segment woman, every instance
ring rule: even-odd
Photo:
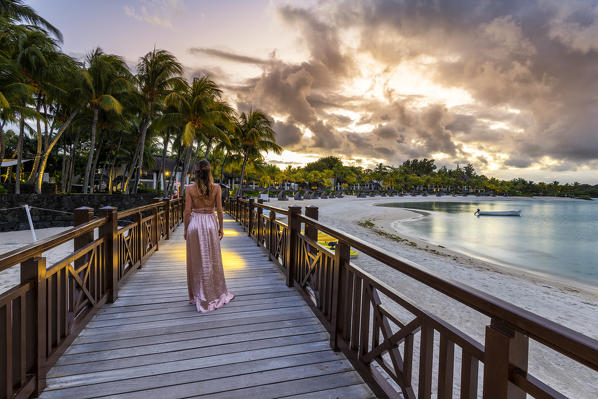
[[[186,242],[187,254],[187,270],[189,299],[190,303],[195,304],[198,311],[203,312],[208,312],[219,308],[232,300],[234,296],[227,291],[223,268],[220,244],[223,234],[223,219],[221,190],[220,186],[214,184],[209,162],[204,159],[198,163],[195,172],[195,183],[186,187],[184,216],[185,230],[184,234]],[[218,223],[214,214],[215,206],[218,214]]]

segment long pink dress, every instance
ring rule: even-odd
[[[218,223],[215,213],[215,205],[219,213],[222,213],[221,196],[221,188],[217,185],[213,185],[210,198],[202,197],[196,185],[192,184],[186,187],[185,217],[186,239],[186,256],[189,299],[190,303],[195,304],[198,312],[208,312],[220,308],[232,300],[234,296],[228,292],[224,275],[220,243],[218,232]]]

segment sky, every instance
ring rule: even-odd
[[[80,58],[98,45],[105,51],[123,56],[133,69],[139,57],[155,47],[168,50],[180,58],[189,79],[207,73],[224,89],[225,98],[241,112],[257,108],[272,116],[278,141],[286,149],[281,156],[269,155],[267,159],[280,165],[300,165],[326,155],[339,155],[346,163],[368,167],[380,162],[397,165],[407,159],[428,157],[449,168],[470,163],[485,175],[508,179],[516,177],[542,181],[598,183],[598,0],[315,0],[311,1],[239,0],[29,0],[25,1],[64,33],[63,51]]]

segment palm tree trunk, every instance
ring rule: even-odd
[[[122,135],[120,135],[118,144],[110,167],[109,174],[108,191],[111,195],[112,193],[113,175],[116,162],[120,149],[122,141]]]
[[[0,123],[0,168],[1,166],[4,158],[6,146],[5,142],[4,131],[3,132],[4,123]]]
[[[72,191],[72,187],[74,174],[74,170],[76,159],[76,153],[80,135],[80,130],[77,130],[77,131],[74,142],[73,143],[71,154],[71,159],[69,173],[69,177],[67,191],[70,194]]]
[[[179,151],[177,153],[177,157],[167,186],[166,192],[168,192],[169,193],[172,189],[176,175],[177,171],[181,158],[182,151],[182,147],[179,147]]]
[[[225,156],[221,165],[221,167],[219,183],[222,184],[223,180],[224,170],[226,163],[227,160],[229,156],[229,152],[228,150]]]
[[[70,157],[68,176],[67,193],[70,194],[72,193],[72,188],[74,176],[74,169],[76,160],[76,156],[74,152]],[[76,145],[73,145],[73,147],[76,151]]]
[[[161,164],[159,173],[160,181],[160,187],[162,191],[165,191],[165,186],[166,184],[164,176],[165,170],[165,160],[167,152],[169,139],[170,139],[170,133],[171,135],[170,129],[167,129],[166,138],[164,139],[164,143],[163,147]]]
[[[95,151],[95,155],[92,168],[90,172],[90,183],[89,192],[93,194],[95,187],[95,178],[96,174],[95,172],[97,169],[97,164],[101,151],[103,144],[103,140],[100,140],[97,151]]]
[[[43,142],[42,138],[41,123],[38,117],[36,123],[36,136],[37,142],[36,153],[34,159],[34,163],[31,170],[30,174],[27,180],[27,184],[33,183],[35,179],[36,173],[40,162],[42,150]],[[42,99],[38,98],[38,102],[35,110],[39,113],[41,106],[41,100]]]
[[[191,158],[193,147],[193,143],[191,143],[187,148],[185,154],[185,158],[183,166],[181,179],[184,184],[188,184],[187,177],[188,170]]]
[[[44,149],[47,150],[49,145],[50,135],[48,129],[48,122],[46,118],[44,121]],[[44,104],[44,115],[48,115],[47,108],[47,104]],[[53,132],[55,124],[55,119],[52,124],[52,127],[51,129]]]
[[[61,169],[61,192],[63,193],[65,192],[66,184],[66,179],[67,159],[67,144],[63,142],[63,153]]]
[[[246,151],[244,155],[244,159],[242,167],[240,183],[239,188],[237,192],[237,197],[241,197],[243,193],[243,183],[246,167],[248,159],[248,152]]]
[[[25,126],[25,122],[24,117],[21,117],[20,124],[19,136],[17,146],[17,158],[15,186],[15,194],[20,194],[20,180],[21,172],[23,145],[24,132]]]
[[[142,168],[143,164],[143,159],[144,151],[146,136],[150,121],[150,116],[149,113],[146,117],[146,120],[142,128],[139,155],[137,167],[137,172],[134,185],[131,188],[133,193],[136,193],[141,175]]]
[[[192,161],[191,161],[187,170],[188,175],[189,174],[191,174],[194,172],[192,170],[199,160],[200,156],[200,152],[201,150],[199,144],[197,150],[197,151],[194,157],[192,157]]]
[[[54,147],[58,142],[62,135],[70,125],[72,121],[75,117],[78,114],[79,110],[75,110],[70,114],[68,119],[62,126],[52,141],[47,147],[39,167],[39,172],[37,176],[36,185],[35,189],[36,193],[41,194],[41,189],[44,171],[47,164],[48,159]],[[74,153],[71,153],[71,157],[74,157]]]
[[[213,141],[213,137],[210,137],[208,140],[206,147],[206,149],[204,157],[207,160],[211,147],[212,141]]]
[[[123,176],[122,188],[123,192],[129,193],[129,186],[130,180],[133,175],[134,171],[134,165],[136,165],[139,152],[139,143],[140,139],[138,137],[138,142],[137,142],[135,151],[129,167],[125,169],[125,172]]]
[[[86,168],[84,177],[83,194],[87,194],[89,186],[89,176],[92,164],[95,146],[97,125],[99,111],[97,107],[94,107],[93,114],[93,119],[91,129],[91,141],[90,146]]]

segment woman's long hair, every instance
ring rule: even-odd
[[[203,197],[209,197],[211,193],[212,188],[214,181],[211,171],[210,163],[205,159],[201,159],[197,164],[195,170],[195,183],[199,190],[200,195]]]

